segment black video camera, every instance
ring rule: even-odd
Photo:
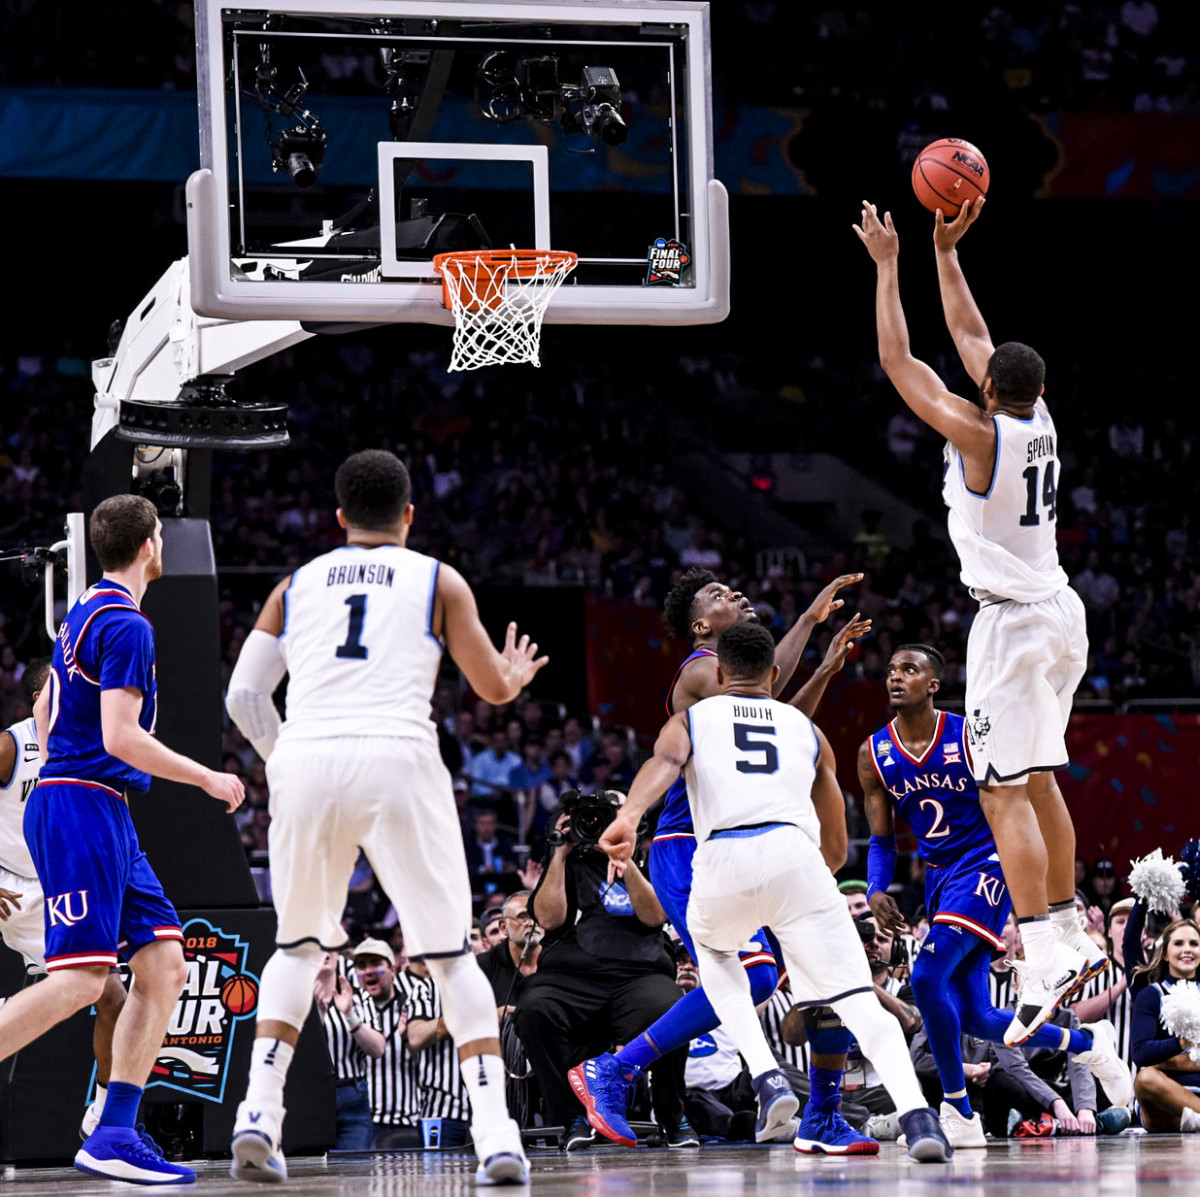
[[[593,848],[601,836],[614,820],[620,807],[620,797],[616,792],[607,790],[594,793],[586,793],[576,790],[569,790],[561,796],[561,811],[569,817],[565,830],[555,827],[547,834],[546,841],[548,847],[555,848],[569,842]]]

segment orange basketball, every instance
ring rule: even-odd
[[[915,161],[912,174],[913,189],[920,203],[930,211],[941,209],[946,220],[957,216],[964,202],[986,194],[991,179],[988,165],[979,149],[970,143],[956,138],[945,138],[933,142],[922,150]]]
[[[254,979],[244,974],[237,974],[228,978],[223,984],[221,990],[221,1002],[232,1015],[241,1015],[253,1010],[257,1002],[258,986]]]

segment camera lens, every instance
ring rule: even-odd
[[[608,146],[617,146],[624,142],[628,134],[628,128],[618,112],[611,105],[600,105],[596,112],[593,126],[601,141]]]
[[[299,152],[292,152],[287,159],[287,170],[294,183],[300,187],[310,187],[315,181],[317,172],[311,160],[307,154]]]

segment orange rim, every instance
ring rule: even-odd
[[[443,279],[443,301],[446,309],[453,310],[456,305],[471,310],[498,308],[503,296],[505,285],[510,278],[529,279],[552,274],[558,271],[569,272],[577,264],[578,256],[571,251],[528,249],[494,249],[490,250],[456,251],[435,255],[433,259],[434,270]],[[482,293],[480,289],[481,277],[484,282]]]

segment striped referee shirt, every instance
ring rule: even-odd
[[[372,1025],[369,1008],[374,1002],[359,989],[356,972],[350,960],[339,955],[336,962],[336,977],[348,979],[353,989],[353,1003],[349,1017],[343,1014],[335,1003],[331,1003],[323,1018],[328,1047],[337,1083],[354,1082],[366,1078],[369,1058],[358,1045],[349,1029],[349,1022],[354,1020],[356,1014],[361,1015],[368,1025]]]
[[[393,1126],[417,1126],[421,1111],[414,1059],[403,1031],[407,1003],[413,978],[407,973],[396,973],[395,978],[395,991],[391,1000],[381,1007],[372,999],[365,1000],[364,1011],[372,1027],[384,1035],[385,1051],[380,1059],[367,1059],[367,1076],[373,1121],[378,1125]]]
[[[1010,969],[999,971],[993,968],[988,969],[989,990],[992,1004],[997,1010],[1008,1010],[1014,1007],[1016,995],[1014,972]]]
[[[431,1041],[422,1052],[412,1054],[419,1095],[420,1117],[467,1120],[469,1116],[469,1103],[460,1073],[456,1047],[450,1038]],[[405,1006],[409,1021],[418,1020],[436,1021],[444,1015],[439,989],[432,978],[409,973],[407,977],[410,987]]]
[[[803,1072],[808,1072],[808,1045],[792,1046],[784,1041],[782,1033],[782,1022],[794,1003],[790,988],[784,986],[777,988],[759,1014],[760,1021],[769,1045],[777,1060],[794,1066]]]

